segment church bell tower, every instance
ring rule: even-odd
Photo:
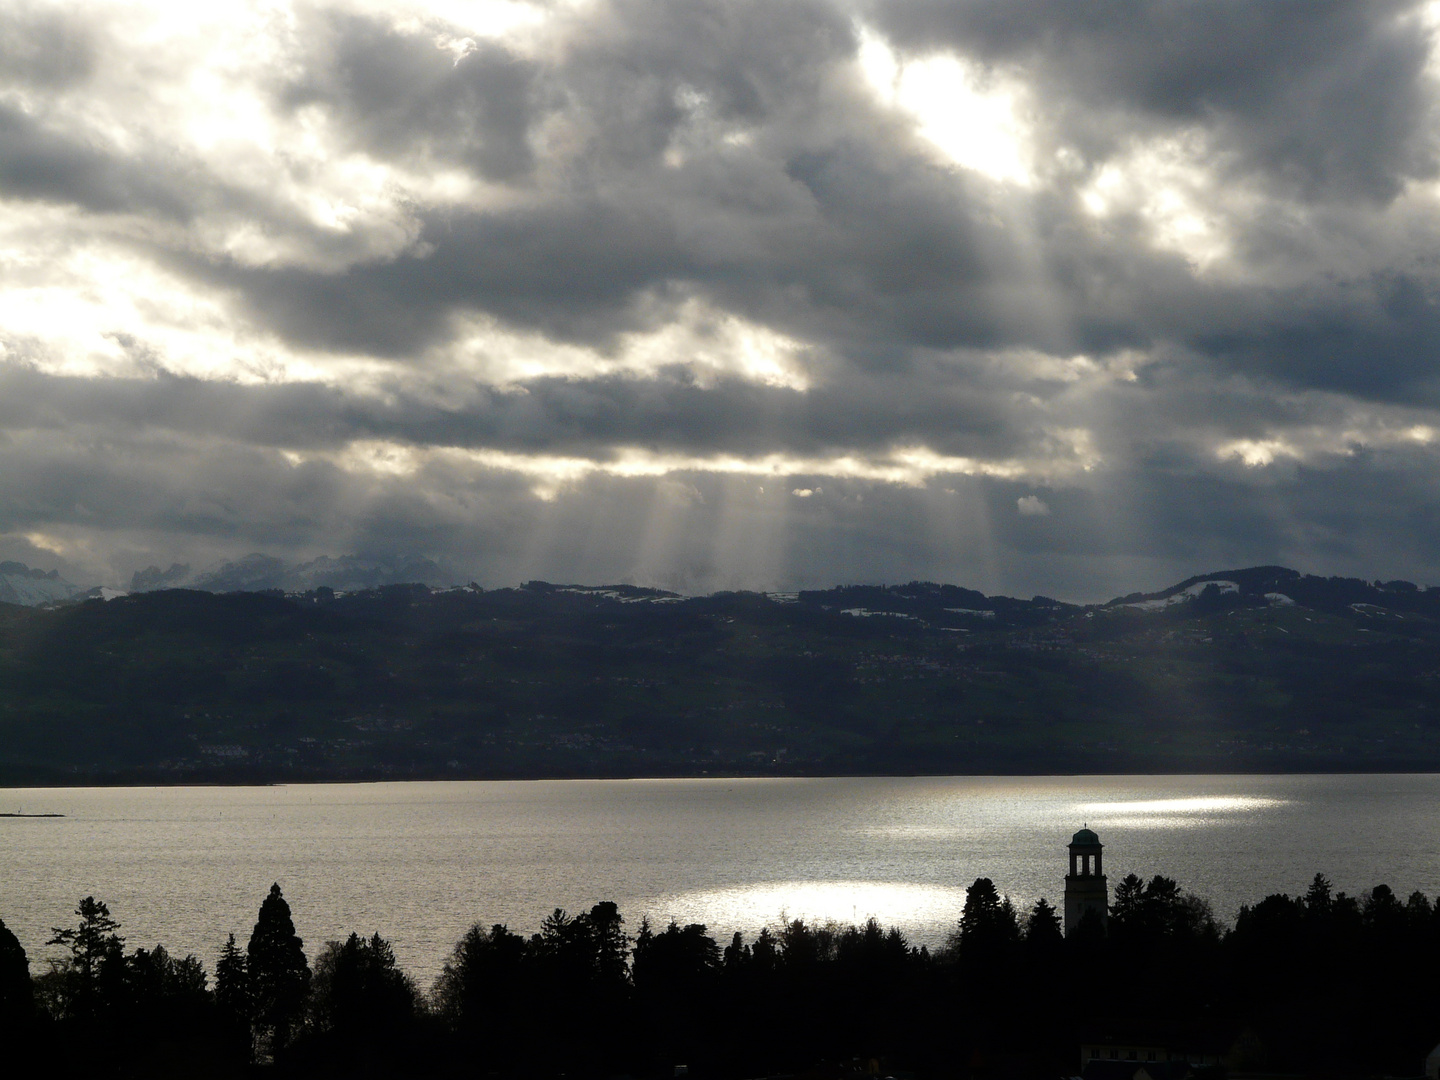
[[[1074,932],[1088,912],[1095,911],[1102,927],[1106,924],[1108,912],[1108,887],[1102,868],[1102,845],[1096,833],[1085,827],[1073,835],[1069,846],[1069,872],[1065,880],[1064,905],[1064,929],[1067,936]]]

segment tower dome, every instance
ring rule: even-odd
[[[1088,828],[1083,828],[1075,833],[1071,841],[1071,846],[1102,846],[1096,833]]]

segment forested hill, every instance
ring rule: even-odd
[[[168,590],[44,609],[0,605],[0,783],[766,774],[1194,771],[1426,770],[1440,767],[1440,591],[1408,584],[1311,577],[1275,566],[1212,574],[1093,607],[988,596],[972,590],[921,583],[786,594],[728,593],[693,599],[635,587],[591,588],[540,583],[494,591],[393,586],[339,596],[324,588],[301,594]]]

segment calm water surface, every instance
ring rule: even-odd
[[[1352,894],[1384,881],[1400,892],[1440,893],[1440,775],[1248,777],[879,778],[428,783],[182,788],[0,789],[0,811],[59,812],[64,819],[0,818],[0,913],[35,961],[49,954],[43,944],[52,926],[67,925],[78,898],[91,893],[108,903],[131,947],[163,943],[174,953],[195,952],[210,967],[228,932],[244,943],[270,882],[280,881],[308,951],[352,929],[389,937],[404,968],[428,985],[459,935],[473,922],[502,922],[529,934],[556,905],[578,911],[602,899],[616,899],[633,932],[641,918],[705,922],[717,936],[756,929],[785,915],[856,922],[872,915],[906,930],[915,942],[936,944],[956,922],[970,881],[988,875],[1020,905],[1062,896],[1068,837],[1085,822],[1102,836],[1111,886],[1125,873],[1164,873],[1212,901],[1218,916],[1232,920],[1238,905],[1277,891],[1300,892],[1318,871]]]

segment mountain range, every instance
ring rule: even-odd
[[[1440,768],[1440,591],[1403,582],[1318,577],[1277,566],[1198,575],[1159,592],[1130,594],[1096,606],[1007,597],[933,583],[691,597],[628,585],[598,587],[534,582],[508,589],[395,583],[344,591],[326,584],[291,592],[170,588],[35,607],[0,603],[0,783],[283,781],[393,778],[695,775],[1425,770]],[[358,563],[311,565],[310,578],[253,564],[248,581],[307,583],[368,571]],[[26,569],[7,573],[34,590],[61,589],[58,579]]]
[[[57,570],[45,571],[31,568],[24,563],[13,561],[2,561],[0,565],[0,603],[27,606],[40,606],[66,601],[76,596],[82,590],[61,578]]]
[[[196,572],[187,564],[172,563],[167,570],[154,565],[133,574],[128,589],[78,586],[62,578],[57,570],[44,571],[16,561],[0,562],[0,603],[38,607],[175,588],[189,588],[207,592],[270,591],[301,593],[323,586],[338,591],[355,591],[402,583],[419,583],[435,586],[452,584],[455,577],[429,558],[409,556],[399,557],[346,555],[295,562],[256,553]]]

